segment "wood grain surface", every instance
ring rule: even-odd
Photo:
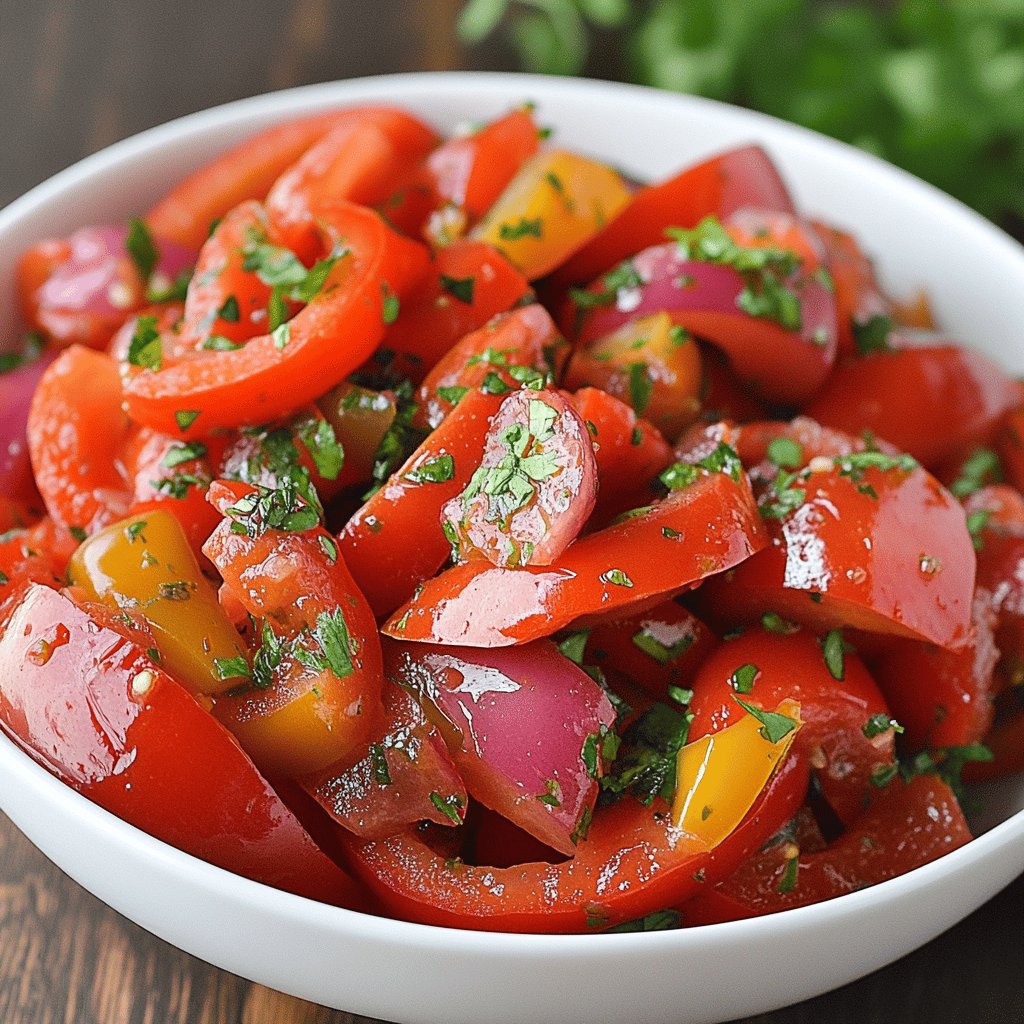
[[[251,94],[292,85],[385,72],[462,67],[512,67],[499,43],[462,53],[452,31],[458,0],[410,0],[372,3],[353,0],[0,0],[0,206],[84,155],[142,129],[192,111]],[[0,814],[0,1024],[373,1024],[364,1019],[289,998],[218,970],[166,945],[104,906],[58,871]],[[1024,1019],[1024,882],[1022,878],[960,925],[902,961],[829,995],[751,1020],[750,1024],[1020,1024]],[[594,73],[613,72],[598,52]]]

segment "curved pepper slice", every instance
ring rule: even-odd
[[[95,803],[155,837],[228,870],[321,901],[362,908],[367,904],[357,884],[323,853],[224,728],[140,649],[138,644],[110,626],[103,607],[83,608],[55,590],[30,584],[0,632],[0,728],[12,735],[37,762]]]
[[[556,864],[533,862],[506,868],[470,866],[457,858],[450,839],[441,853],[432,848],[421,831],[411,831],[372,844],[344,838],[354,868],[395,916],[428,923],[485,930],[549,933],[586,932],[627,921],[677,904],[732,873],[799,807],[807,777],[801,760],[784,757],[794,733],[774,743],[760,735],[758,723],[750,718],[717,735],[712,744],[706,738],[679,750],[677,803],[682,806],[682,829],[674,823],[678,818],[661,799],[646,807],[629,796],[598,812],[572,860]],[[786,704],[786,714],[796,715],[797,705]],[[728,780],[729,796],[723,793],[722,780]]]
[[[702,472],[689,484],[631,518],[573,542],[554,565],[504,569],[479,560],[455,566],[423,585],[410,602],[394,614],[383,631],[397,639],[487,647],[512,645],[547,636],[577,620],[623,617],[691,587],[705,577],[732,568],[763,547],[767,539],[745,476],[736,479],[724,472]]]
[[[707,890],[682,907],[686,925],[710,924],[773,913],[833,898],[911,871],[969,842],[972,837],[955,796],[947,785],[934,776],[919,776],[906,783],[895,781],[879,793],[849,830],[823,850],[803,853],[796,844],[782,841],[769,846],[714,889]]]
[[[441,530],[440,517],[442,506],[464,488],[480,463],[491,419],[501,405],[501,397],[472,389],[429,437],[347,523],[338,538],[342,556],[377,616],[388,614],[412,593],[416,586],[437,571],[450,552],[450,544]]]
[[[145,219],[154,234],[192,248],[202,246],[214,220],[245,200],[262,200],[279,176],[320,139],[333,129],[365,120],[386,124],[389,118],[410,117],[387,107],[360,106],[317,114],[270,127],[253,135],[218,156],[178,183],[150,210]]]
[[[371,354],[383,336],[386,318],[391,318],[396,297],[425,272],[427,261],[425,247],[395,234],[374,211],[338,200],[321,208],[325,255],[340,245],[346,254],[339,256],[313,300],[274,332],[251,339],[243,348],[232,351],[199,351],[158,371],[142,369],[125,380],[125,398],[131,418],[168,433],[192,437],[207,434],[217,428],[264,422],[290,413],[306,405],[364,362]]]

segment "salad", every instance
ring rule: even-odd
[[[443,926],[530,932],[646,931],[753,917],[834,897],[906,872],[970,841],[962,784],[1024,769],[1024,384],[937,330],[924,295],[904,303],[886,294],[853,233],[798,211],[770,157],[755,144],[726,152],[648,185],[559,145],[529,105],[445,139],[411,113],[364,105],[267,128],[183,180],[139,218],[42,241],[21,256],[17,284],[25,335],[21,349],[0,356],[0,729],[27,754],[92,801],[177,848],[257,881],[340,906]]]

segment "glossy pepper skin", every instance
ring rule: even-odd
[[[155,509],[108,526],[79,546],[68,567],[69,580],[89,599],[126,611],[138,611],[150,625],[163,667],[193,694],[215,695],[231,689],[244,679],[248,669],[244,643],[218,603],[215,590],[202,573],[180,524],[169,512]],[[241,657],[243,671],[225,668]]]
[[[153,836],[228,870],[321,901],[355,907],[366,905],[357,885],[323,853],[224,728],[145,653],[146,636],[98,606],[80,606],[63,593],[30,583],[0,627],[0,727],[40,764],[94,802]]]
[[[572,859],[556,864],[536,861],[505,868],[471,866],[457,859],[457,845],[416,829],[370,844],[345,836],[345,845],[353,868],[393,915],[426,923],[475,929],[546,933],[587,932],[618,924],[679,903],[736,870],[798,807],[807,783],[806,769],[802,759],[782,756],[788,744],[767,742],[753,719],[735,726],[732,734],[717,750],[703,739],[680,751],[680,778],[692,780],[694,799],[682,830],[673,823],[678,819],[668,804],[658,800],[648,808],[629,796],[599,811]],[[702,813],[706,805],[696,771],[703,762],[710,790],[715,790],[728,764],[747,766],[735,796],[748,810],[739,817]],[[779,759],[777,770],[764,757],[772,748]]]
[[[255,505],[259,492],[248,485],[218,481],[210,489],[210,499],[225,517],[203,549],[223,577],[225,590],[260,624],[251,685],[242,692],[221,697],[214,709],[216,717],[229,728],[259,767],[270,775],[297,778],[340,764],[347,766],[359,757],[384,720],[381,692],[383,676],[380,642],[372,611],[350,574],[332,536],[318,524],[302,531],[261,527],[258,507],[247,520],[240,512]],[[265,670],[257,676],[256,663],[262,661]]]
[[[397,639],[484,647],[512,645],[543,637],[578,620],[619,617],[640,610],[699,583],[706,576],[732,568],[763,547],[767,541],[746,480],[715,472],[701,474],[688,488],[676,490],[641,514],[575,541],[553,565],[504,570],[481,560],[457,565],[424,584],[413,599],[391,617],[382,631]]]
[[[686,925],[703,925],[769,914],[834,898],[906,873],[968,843],[972,837],[954,793],[936,776],[919,776],[905,783],[899,777],[874,795],[868,807],[843,835],[821,850],[801,850],[799,845],[783,839],[766,848],[717,886],[705,891],[681,907]]]
[[[699,608],[714,621],[737,623],[756,621],[768,610],[819,631],[848,626],[869,631],[927,641],[955,651],[969,643],[976,558],[962,507],[930,474],[920,468],[867,468],[862,472],[830,459],[793,485],[803,492],[803,501],[779,520],[772,520],[772,543],[730,575],[709,582],[698,595]]]

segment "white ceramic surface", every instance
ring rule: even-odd
[[[953,925],[1024,871],[1024,779],[1007,780],[987,789],[983,836],[939,861],[874,888],[769,918],[673,932],[602,936],[520,936],[446,930],[379,919],[316,904],[231,875],[166,846],[99,809],[64,786],[0,736],[0,805],[38,847],[80,883],[126,916],[183,949],[242,976],[330,1006],[410,1024],[479,1024],[619,1021],[683,1024],[718,1021],[764,1011],[818,994],[883,966]],[[136,213],[185,172],[257,128],[302,112],[365,101],[390,102],[412,108],[444,128],[494,115],[527,98],[538,102],[540,120],[557,128],[557,141],[598,155],[641,177],[656,177],[738,142],[761,141],[777,160],[803,208],[855,228],[869,252],[877,254],[883,278],[897,292],[927,286],[940,320],[951,334],[1024,373],[1024,250],[969,210],[935,190],[869,156],[782,122],[715,103],[612,84],[508,75],[440,74],[384,77],[309,87],[244,101],[181,119],[118,144],[68,169],[0,212],[0,310],[13,310],[11,273],[18,251],[45,235]],[[17,330],[8,312],[0,329],[0,346],[11,342]]]

